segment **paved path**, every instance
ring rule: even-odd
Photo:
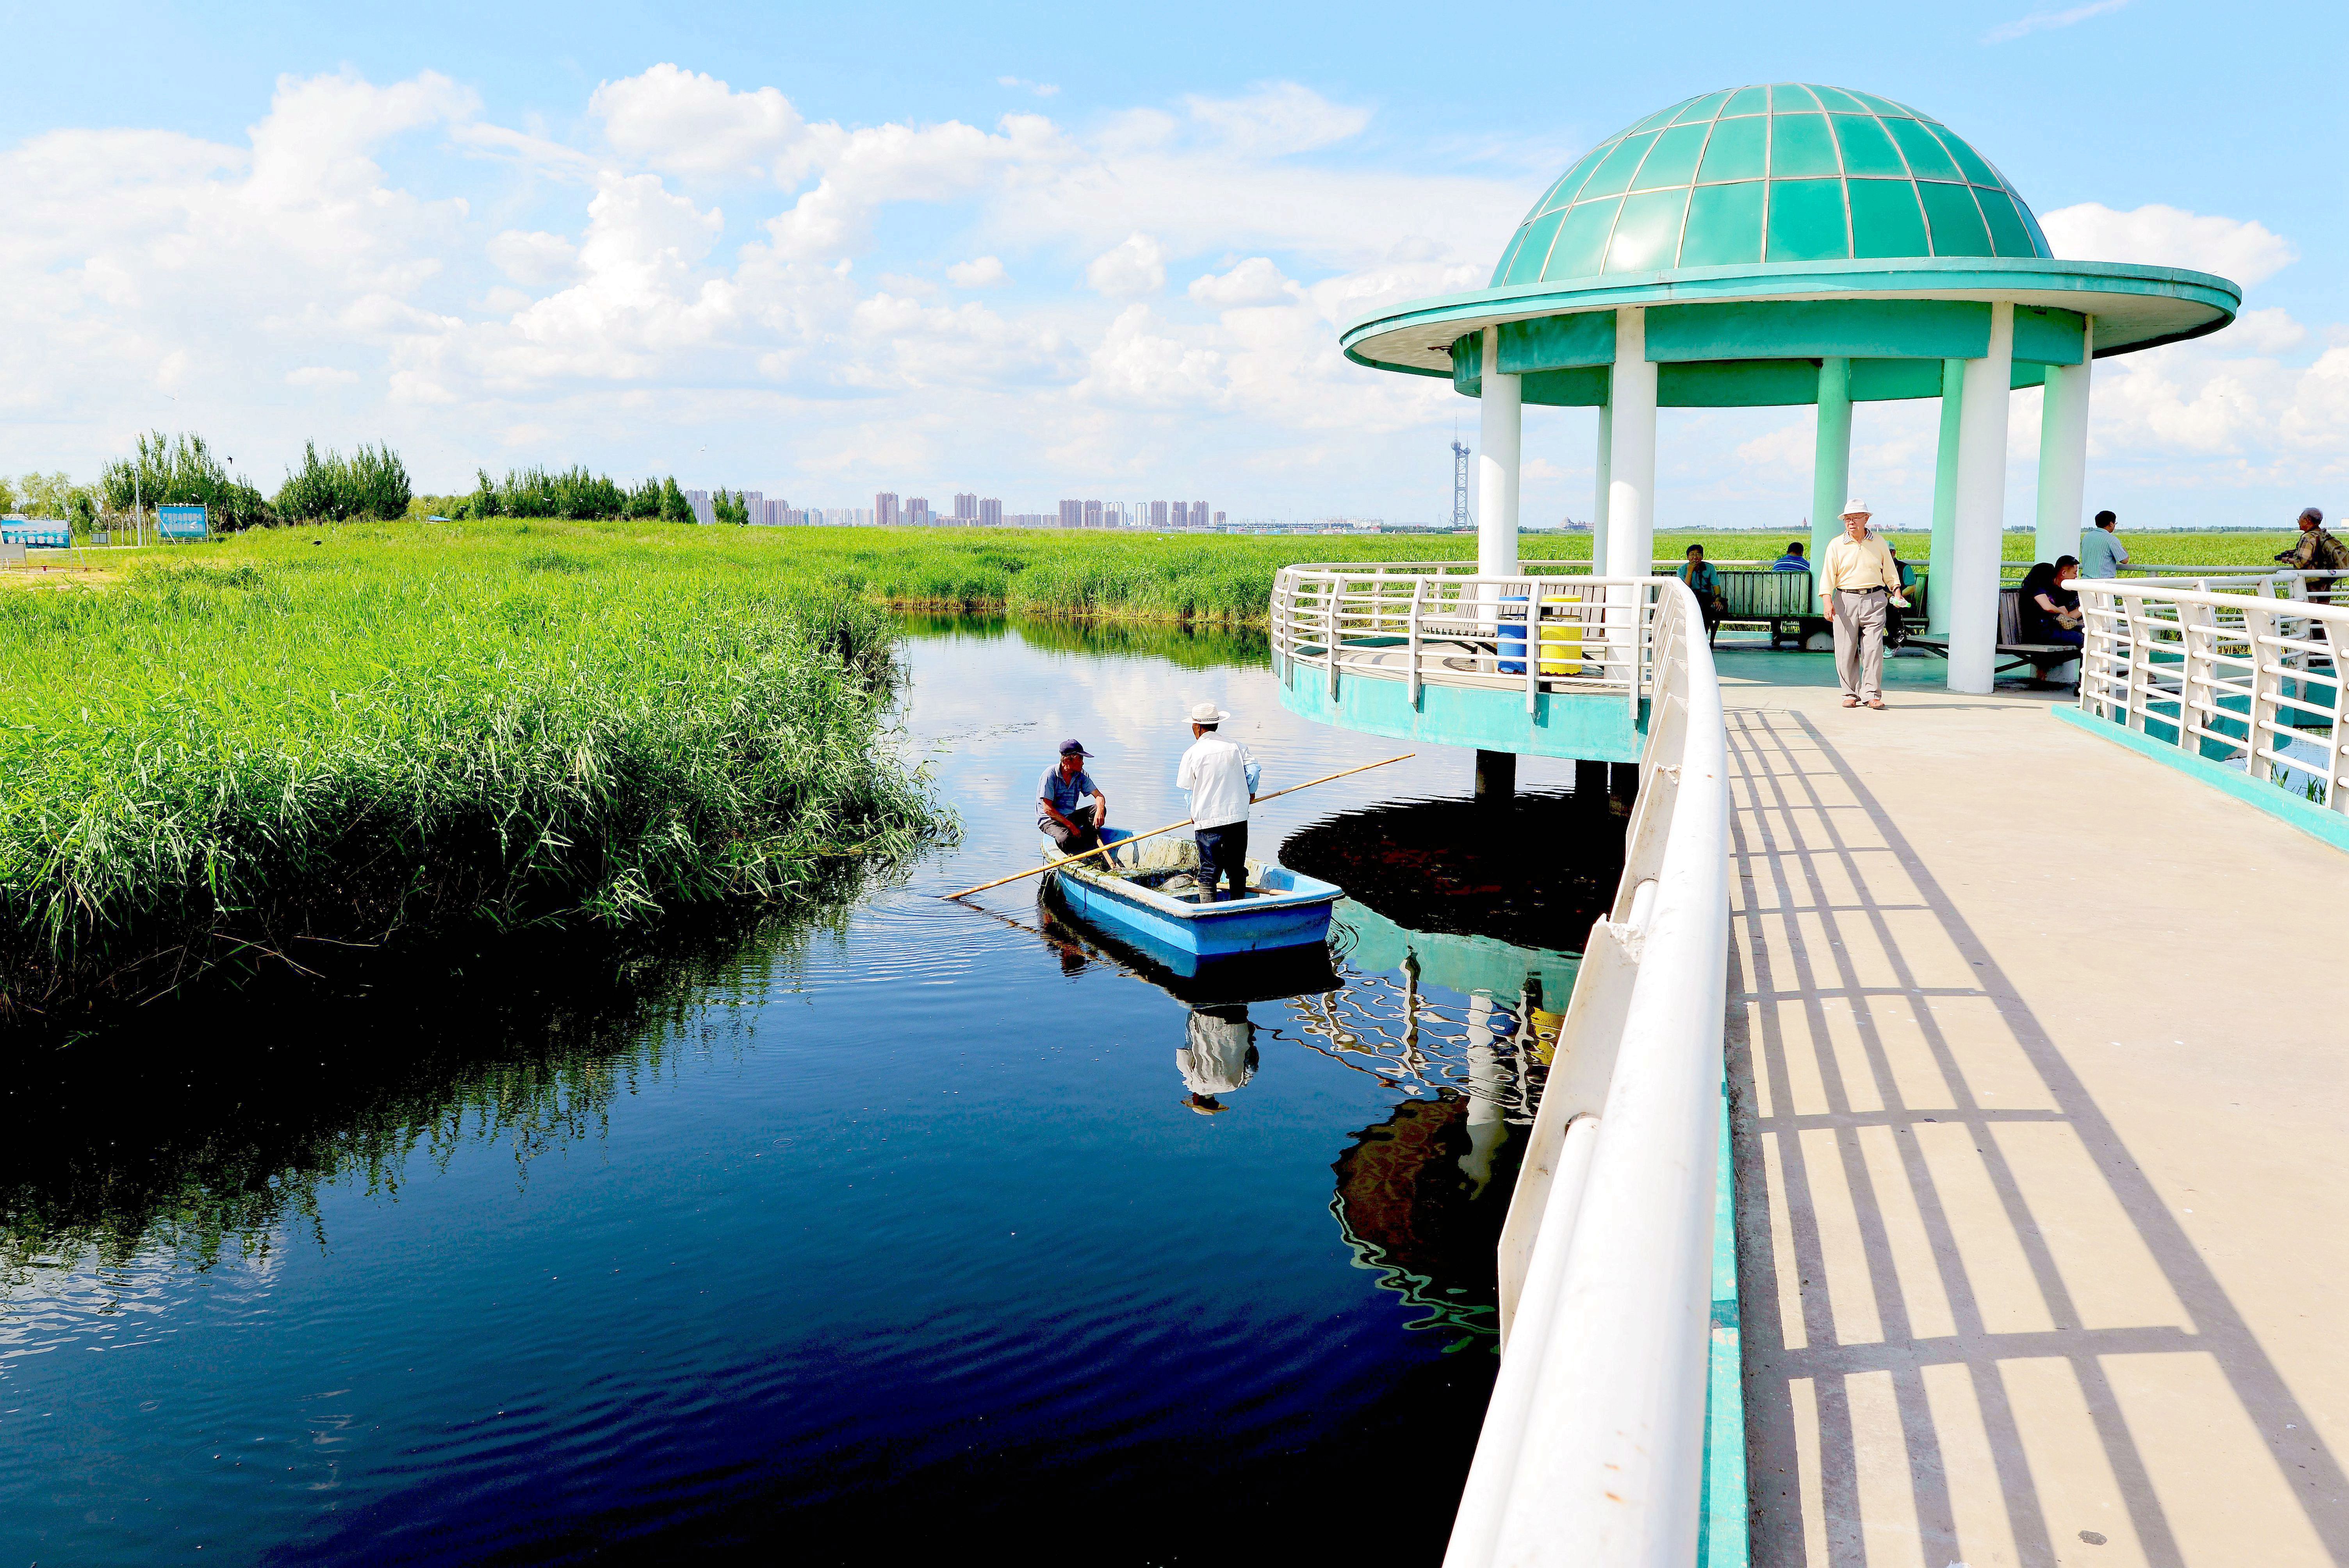
[[[2196,1565],[2249,1568],[2349,1563],[2349,1358],[2342,1343],[2349,1271],[2349,858],[2198,783],[2053,719],[2047,695],[1951,696],[1937,662],[1890,660],[1892,711],[1841,710],[1823,655],[1723,655],[1734,802],[1730,1026],[1755,1564]]]

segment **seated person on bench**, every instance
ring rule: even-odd
[[[1795,541],[1787,545],[1785,553],[1772,562],[1771,570],[1782,572],[1810,572],[1811,564],[1806,555],[1806,543]]]
[[[2022,642],[2027,645],[2083,645],[2083,616],[2078,608],[2078,594],[2064,585],[2077,576],[2077,558],[2064,554],[2053,566],[2044,562],[2033,564],[2020,586],[2018,602]]]
[[[1887,551],[1892,557],[1899,574],[1901,596],[1909,597],[1917,582],[1916,573],[1909,563],[1899,557],[1897,543],[1887,537],[1885,542]],[[1895,607],[1889,610],[1888,622],[1888,637],[1897,646],[1905,635],[1905,607]]]
[[[1702,545],[1692,544],[1687,549],[1685,564],[1675,573],[1690,589],[1698,601],[1709,644],[1713,640],[1724,613],[1724,600],[1717,570],[1705,561]]]

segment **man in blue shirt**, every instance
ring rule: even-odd
[[[1717,570],[1705,560],[1702,545],[1691,544],[1686,551],[1686,562],[1676,573],[1698,599],[1703,625],[1710,644],[1724,614],[1724,601]]]
[[[1082,765],[1090,755],[1074,738],[1062,741],[1058,763],[1045,771],[1040,784],[1038,825],[1064,855],[1080,853],[1099,847],[1101,831],[1106,825],[1106,799]],[[1089,796],[1093,803],[1080,805]]]
[[[1787,544],[1785,553],[1773,562],[1771,570],[1782,572],[1807,572],[1811,570],[1811,562],[1806,559],[1805,543],[1797,542]]]

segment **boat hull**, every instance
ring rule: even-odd
[[[1334,885],[1252,860],[1248,864],[1250,888],[1265,890],[1246,899],[1217,903],[1191,903],[1112,873],[1180,870],[1195,864],[1194,846],[1186,840],[1166,845],[1137,844],[1111,851],[1111,872],[1071,867],[1050,872],[1051,891],[1063,910],[1100,930],[1137,943],[1154,954],[1207,960],[1327,944],[1334,903],[1343,892]]]

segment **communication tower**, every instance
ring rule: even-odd
[[[1454,456],[1454,490],[1451,524],[1457,529],[1470,526],[1468,496],[1470,449],[1458,442],[1456,434],[1450,447]]]

